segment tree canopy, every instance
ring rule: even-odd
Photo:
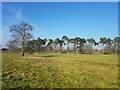
[[[24,56],[25,49],[25,45],[29,42],[32,37],[31,32],[33,30],[33,26],[30,24],[26,22],[22,22],[19,24],[13,25],[9,27],[11,29],[9,29],[12,34],[13,39],[8,42],[8,47],[13,48],[14,47],[18,47],[16,48],[20,47],[22,51],[22,56]]]

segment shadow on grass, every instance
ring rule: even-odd
[[[42,55],[44,56],[40,56],[43,57],[58,57],[58,55]]]

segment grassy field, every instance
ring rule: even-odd
[[[19,54],[11,53],[3,53],[2,58],[2,64],[3,70],[2,74],[3,84],[2,83],[3,88],[118,88],[118,56],[112,55],[95,55],[75,54],[35,54],[31,55],[27,54],[26,55],[23,59]]]

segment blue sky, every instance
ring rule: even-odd
[[[32,32],[33,37],[36,39],[37,37],[44,38],[48,38],[54,39],[58,37],[60,38],[65,35],[69,37],[69,38],[76,37],[80,37],[88,39],[89,38],[95,38],[98,42],[100,37],[108,37],[113,38],[117,36],[118,36],[118,3],[116,2],[74,2],[48,2],[33,2],[35,3],[25,2],[7,3],[3,2],[5,3],[2,3],[2,39],[3,39],[2,43],[2,47],[6,47],[6,44],[9,39],[10,41],[11,35],[9,31],[9,27],[10,25],[19,23],[23,20],[25,20],[29,22],[33,25],[34,29]]]

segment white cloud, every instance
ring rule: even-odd
[[[5,6],[3,3],[3,9],[4,9],[3,13],[2,17],[3,15],[3,24],[6,23],[8,25],[14,24],[18,23],[22,21],[28,21],[28,19],[27,18],[23,16],[23,12],[24,8],[23,7],[19,8],[16,7],[15,9],[13,6]],[[4,15],[4,11],[9,13],[9,15],[5,14]]]
[[[11,34],[9,30],[9,26],[13,24],[18,24],[22,21],[27,21],[28,22],[27,18],[24,17],[22,13],[23,13],[23,8],[15,8],[11,6],[3,6],[4,9],[5,7],[6,12],[7,12],[11,15],[5,15],[2,13],[3,20],[2,27],[0,30],[0,43],[2,43],[2,47],[6,47],[7,42],[11,39]]]
[[[22,10],[24,9],[22,9],[18,10],[18,12],[16,14],[16,18],[19,20],[24,19],[23,15],[22,14]]]
[[[27,21],[28,23],[28,19],[27,18],[23,16],[22,11],[23,13],[23,8],[20,8],[15,14],[16,19],[19,21]]]

